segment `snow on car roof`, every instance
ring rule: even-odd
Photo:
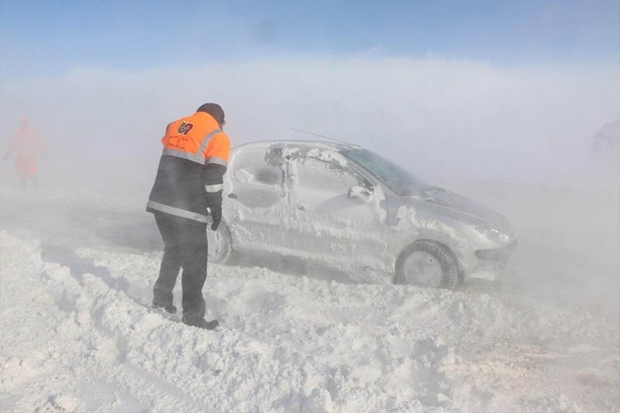
[[[352,144],[345,142],[336,141],[332,142],[328,141],[312,140],[291,140],[281,139],[279,140],[259,141],[246,143],[235,147],[233,150],[237,150],[242,148],[257,147],[255,148],[274,146],[293,146],[304,147],[310,149],[315,148],[339,151],[343,149],[360,148],[358,145]]]

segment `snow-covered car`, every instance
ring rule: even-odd
[[[354,275],[355,280],[370,281],[382,277],[398,284],[454,289],[461,285],[465,277],[481,271],[501,271],[516,245],[516,239],[510,224],[501,214],[462,196],[425,183],[403,168],[366,149],[346,143],[314,141],[270,141],[241,145],[232,151],[225,181],[223,219],[217,232],[208,231],[210,262],[225,263],[234,251],[295,258],[328,266]]]

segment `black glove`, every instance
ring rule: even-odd
[[[222,191],[207,195],[207,204],[209,209],[210,209],[212,220],[211,230],[216,231],[221,221],[222,215]]]
[[[220,203],[219,207],[210,207],[213,224],[212,222],[211,229],[215,232],[219,226],[220,222],[221,222],[222,214],[221,204]]]

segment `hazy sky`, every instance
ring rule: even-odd
[[[620,117],[620,0],[410,1],[363,2],[343,1],[53,1],[0,0],[0,141],[4,146],[24,115],[48,137],[50,158],[44,169],[74,179],[98,173],[104,179],[121,178],[125,186],[138,177],[147,192],[157,164],[162,131],[169,121],[190,113],[207,100],[221,103],[227,113],[227,130],[234,145],[256,140],[302,137],[289,129],[293,127],[337,137],[373,149],[422,175],[526,181],[579,173],[592,136],[602,125]],[[8,163],[2,164],[0,180],[8,183],[13,175]]]
[[[620,7],[618,0],[471,0],[409,0],[384,2],[325,0],[303,2],[286,0],[276,1],[232,0],[202,1],[131,1],[64,1],[0,0],[0,26],[3,75],[10,78],[33,74],[56,74],[79,65],[138,70],[160,66],[182,66],[295,54],[405,56],[417,58],[431,56],[478,60],[503,65],[582,62],[597,63],[618,63]]]

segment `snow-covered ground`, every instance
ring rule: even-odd
[[[161,242],[151,215],[144,212],[145,194],[98,195],[44,190],[37,192],[0,188],[0,412],[548,412],[620,412],[620,233],[618,184],[590,191],[541,186],[464,182],[449,187],[497,208],[513,222],[521,241],[508,273],[498,282],[474,281],[464,291],[452,292],[391,285],[355,284],[330,281],[320,272],[301,275],[278,264],[266,267],[210,265],[205,291],[209,318],[219,318],[222,327],[212,333],[185,326],[175,317],[150,310],[151,290],[161,258]],[[180,308],[178,288],[174,299]]]

